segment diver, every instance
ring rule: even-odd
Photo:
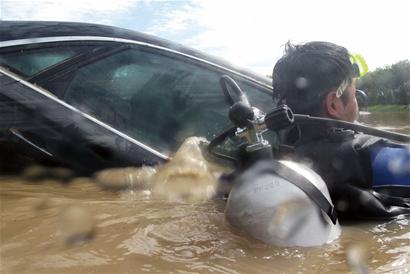
[[[404,144],[347,129],[340,128],[329,123],[303,124],[296,125],[282,134],[283,142],[281,156],[295,161],[306,163],[325,180],[340,219],[371,219],[390,218],[402,214],[410,214],[410,144]],[[355,81],[366,72],[367,67],[362,57],[350,54],[346,48],[329,42],[310,42],[300,45],[286,44],[285,53],[275,64],[272,75],[273,80],[274,98],[278,104],[287,104],[295,113],[356,123],[358,116]]]
[[[231,76],[223,75],[220,80],[225,99],[230,106],[228,116],[233,125],[213,139],[207,147],[211,155],[234,164],[235,171],[224,179],[228,184],[225,215],[231,225],[266,243],[278,246],[315,246],[330,242],[338,238],[341,231],[338,221],[347,219],[366,220],[392,219],[403,214],[410,217],[410,136],[377,129],[357,123],[358,111],[356,96],[363,96],[363,92],[355,90],[355,80],[366,72],[367,66],[361,55],[352,55],[343,47],[327,42],[311,42],[303,45],[287,44],[285,55],[278,61],[273,70],[273,98],[277,106],[267,114],[251,105],[245,94]],[[264,132],[272,132],[276,138],[265,139]]]

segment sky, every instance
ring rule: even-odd
[[[410,60],[410,0],[345,0],[341,1],[331,0],[244,0],[240,1],[220,0],[183,0],[179,1],[155,0],[0,0],[0,20],[47,20],[88,22],[112,25],[155,35],[206,52],[265,75],[270,74],[275,63],[283,54],[284,44],[289,41],[297,44],[315,40],[328,41],[344,46],[350,51],[364,56],[371,70],[393,64],[402,60]]]

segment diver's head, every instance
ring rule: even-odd
[[[333,118],[346,121],[354,121],[357,117],[358,109],[355,94],[355,88],[354,79],[357,75],[357,71],[351,62],[350,55],[346,48],[329,42],[323,42],[316,41],[298,45],[294,45],[288,42],[285,47],[285,54],[275,65],[272,76],[274,92],[280,103],[285,103],[296,113]]]

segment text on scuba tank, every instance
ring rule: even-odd
[[[280,184],[280,182],[276,180],[272,180],[268,182],[263,184],[258,185],[253,188],[253,192],[256,193],[267,191],[271,189],[277,188]]]

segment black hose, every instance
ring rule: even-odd
[[[332,127],[354,130],[354,131],[378,137],[384,138],[403,143],[410,143],[410,136],[408,135],[382,130],[359,124],[328,118],[309,116],[310,115],[295,114],[286,106],[280,106],[265,116],[265,122],[268,129],[276,131],[291,125],[292,123],[303,124],[314,124],[322,126],[325,125]],[[215,148],[220,144],[228,137],[234,136],[236,131],[237,127],[233,126],[214,138],[208,146],[208,151],[213,155],[219,158],[232,161],[235,161],[239,160],[234,157],[221,153],[215,151]]]
[[[325,124],[330,126],[340,128],[349,129],[378,137],[384,138],[403,143],[410,143],[410,136],[408,135],[377,129],[367,126],[359,124],[337,120],[329,118],[318,117],[314,117],[307,115],[298,114],[294,114],[295,123],[305,124],[309,123],[322,125]]]

